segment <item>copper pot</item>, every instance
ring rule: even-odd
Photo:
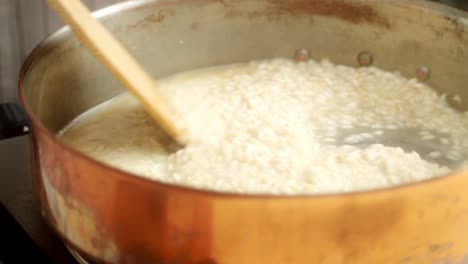
[[[46,40],[31,53],[22,70],[19,83],[22,101],[31,121],[35,192],[45,219],[71,247],[93,261],[116,263],[223,263],[231,264],[256,263],[468,263],[468,171],[463,171],[449,176],[396,188],[347,194],[285,197],[224,194],[178,187],[146,179],[108,167],[62,144],[55,134],[78,114],[124,91],[116,82],[77,42],[68,28],[63,28]],[[459,95],[468,100],[468,14],[454,9],[422,0],[369,1],[355,0],[139,0],[119,4],[95,13],[140,62],[156,77],[194,68],[273,57],[326,57],[337,63],[355,66],[371,63],[388,70],[398,70],[407,77],[417,76],[440,92]]]

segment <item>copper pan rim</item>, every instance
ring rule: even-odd
[[[68,26],[64,26],[40,42],[27,57],[20,70],[18,82],[18,90],[20,102],[28,117],[32,128],[32,134],[36,132],[43,135],[61,148],[63,151],[92,164],[102,169],[114,172],[119,177],[127,180],[138,181],[145,184],[157,185],[170,191],[189,193],[196,195],[228,199],[244,199],[283,200],[310,199],[330,199],[351,197],[384,194],[397,191],[404,191],[410,189],[423,188],[431,184],[437,184],[459,177],[465,177],[468,173],[468,169],[462,170],[433,178],[390,187],[341,193],[302,194],[296,195],[251,194],[223,192],[212,190],[206,190],[170,184],[159,181],[146,178],[142,176],[121,170],[105,164],[93,159],[61,142],[55,134],[45,127],[26,102],[23,83],[29,71],[34,65],[37,60],[46,52],[52,42],[61,37],[70,30]],[[429,8],[431,12],[445,15],[450,14],[465,20],[468,27],[468,12],[461,10],[439,3],[421,0],[412,0],[408,1],[400,0],[395,4],[410,6],[413,8]],[[94,17],[100,19],[117,14],[121,12],[140,8],[150,3],[177,2],[170,0],[165,1],[157,0],[134,0],[115,4],[93,12]]]

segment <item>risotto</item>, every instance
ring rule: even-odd
[[[84,113],[60,132],[60,138],[68,145],[108,165],[148,178],[173,184],[226,192],[264,194],[306,194],[346,192],[386,187],[419,181],[447,174],[463,162],[468,144],[468,115],[454,110],[448,105],[445,95],[439,95],[426,85],[374,67],[355,68],[333,64],[326,60],[321,61],[295,62],[283,58],[197,70],[178,74],[159,81],[160,89],[182,115],[190,135],[190,142],[184,149],[177,149],[169,144],[162,133],[133,97],[125,93]],[[454,101],[461,102],[457,96]]]

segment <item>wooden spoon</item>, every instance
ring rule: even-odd
[[[186,131],[182,129],[176,118],[177,114],[173,108],[166,100],[156,87],[155,82],[126,50],[99,21],[93,18],[88,9],[80,0],[48,0],[48,3],[73,31],[78,39],[93,55],[104,66],[119,80],[121,84],[137,98],[143,106],[146,111],[160,126],[164,131],[178,143],[184,146],[187,142],[187,136]]]

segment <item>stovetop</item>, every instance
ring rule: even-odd
[[[29,138],[26,136],[19,137],[0,141],[0,252],[0,264],[27,263],[68,263],[72,264],[77,263],[60,240],[48,227],[43,220],[39,209],[34,200],[32,192],[32,181],[30,176],[29,155]]]
[[[65,246],[60,240],[48,227],[42,219],[40,211],[33,199],[29,162],[29,140],[27,136],[22,136],[16,138],[0,141],[0,264],[27,263],[66,263],[71,264],[78,263],[72,256]],[[441,0],[439,1],[468,11],[468,1],[464,0]]]

